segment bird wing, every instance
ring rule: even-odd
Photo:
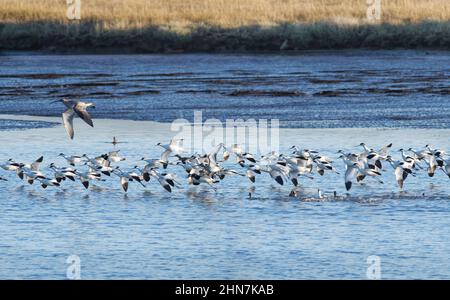
[[[450,164],[446,164],[445,169],[446,174],[450,176]]]
[[[168,145],[173,146],[180,146],[182,144],[183,140],[184,139],[171,139],[170,144]]]
[[[390,143],[379,150],[378,153],[381,156],[386,156],[389,152],[390,148],[392,147],[392,143]]]
[[[39,169],[40,164],[43,162],[43,156],[42,156],[40,157],[39,157],[36,161],[31,164],[30,169],[33,171],[38,171]]]
[[[211,161],[217,162],[217,155],[220,150],[223,146],[223,144],[218,144],[208,156]]]
[[[119,156],[119,151],[121,150],[115,150],[117,151],[112,151],[108,152],[108,156],[117,157]]]
[[[349,182],[353,180],[356,175],[358,171],[358,169],[354,167],[348,167],[345,174],[345,182]]]
[[[73,125],[74,111],[72,108],[68,108],[65,112],[62,113],[62,117],[64,126],[70,138],[73,139],[74,135]]]
[[[93,127],[93,123],[92,119],[90,115],[86,110],[86,109],[82,107],[78,104],[73,107],[73,111],[84,121],[89,125],[92,127]]]
[[[169,149],[166,150],[162,153],[160,161],[161,160],[163,162],[167,162],[170,154],[171,154],[172,151]]]
[[[77,101],[75,101],[67,99],[63,99],[63,103],[66,107],[70,109],[74,107],[76,104],[77,106]]]
[[[430,157],[429,155],[429,164],[430,168],[433,168],[437,166],[437,162],[435,157],[433,156],[435,155],[431,155]]]
[[[95,157],[96,164],[100,166],[108,167],[110,166],[109,162],[110,163],[108,159],[104,159],[106,158],[103,156],[97,156],[99,157]]]
[[[273,169],[269,172],[269,173],[272,178],[278,183],[281,185],[283,185],[284,181],[283,183],[283,175],[280,171]]]
[[[127,177],[122,177],[120,178],[122,187],[126,193],[127,189],[128,191],[128,183],[129,181]]]
[[[402,181],[403,181],[403,172],[404,172],[402,168],[401,167],[397,167],[395,170],[395,175],[397,182]]]

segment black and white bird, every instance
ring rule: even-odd
[[[54,177],[58,183],[65,180],[67,178],[72,181],[75,181],[76,176],[77,178],[76,170],[72,168],[67,167],[61,168],[57,167],[54,163],[51,163],[49,166],[50,169],[53,170],[54,174]]]
[[[404,160],[403,161],[397,160],[398,161],[393,160],[391,156],[388,156],[386,160],[389,162],[394,170],[395,177],[397,182],[398,186],[402,189],[404,185],[404,181],[407,179],[408,175],[413,173],[412,172],[413,162],[409,162]]]
[[[63,158],[72,166],[76,166],[74,165],[81,164],[83,162],[83,158],[80,156],[75,156],[77,155],[71,156],[65,155],[64,153],[60,153],[58,156]]]
[[[89,188],[90,182],[92,180],[103,181],[105,180],[101,178],[101,173],[98,172],[90,168],[89,169],[89,170],[85,172],[81,172],[77,171],[75,172],[76,174],[79,178],[84,187],[87,189]]]
[[[127,192],[128,190],[130,180],[131,181],[135,181],[139,183],[143,186],[145,187],[146,186],[142,183],[141,176],[134,171],[122,171],[120,168],[116,167],[113,171],[113,173],[119,177],[121,185],[124,191]]]
[[[165,150],[164,151],[161,155],[160,161],[163,163],[163,168],[167,168],[169,156],[173,153],[179,154],[183,152],[184,150],[182,146],[183,139],[172,139],[169,144],[156,143],[158,144],[156,145],[161,147]]]
[[[16,170],[17,174],[20,179],[25,180],[30,184],[33,184],[34,180],[38,178],[45,178],[45,175],[40,171],[39,170],[40,165],[43,161],[43,156],[41,156],[32,163],[30,164],[26,164],[20,163],[20,167]]]

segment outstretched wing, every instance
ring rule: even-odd
[[[74,112],[72,108],[68,108],[62,115],[63,123],[66,130],[66,131],[71,139],[73,139],[74,135],[73,124]]]
[[[38,171],[39,169],[40,164],[43,162],[43,156],[42,156],[40,157],[36,160],[36,161],[31,164],[31,170],[34,171]]]
[[[77,115],[89,125],[92,127],[93,127],[93,123],[92,119],[90,115],[86,110],[85,108],[80,106],[81,105],[75,105],[73,109]]]
[[[127,177],[122,177],[120,178],[122,187],[125,192],[127,192],[129,183],[129,181]]]
[[[219,143],[212,151],[208,156],[210,160],[212,160],[215,164],[217,161],[217,156],[218,152],[222,149],[223,145],[222,143]]]
[[[169,162],[168,161],[168,159],[170,155],[173,152],[169,149],[167,150],[165,150],[162,154],[160,160],[165,163]]]
[[[381,148],[378,152],[378,153],[380,156],[384,156],[388,155],[389,152],[392,146],[392,143],[389,144]]]
[[[354,167],[348,167],[345,174],[345,185],[347,190],[350,190],[352,183],[352,181],[355,177],[358,172],[358,170]]]

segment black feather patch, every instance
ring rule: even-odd
[[[89,186],[89,181],[85,181],[81,183],[83,184],[83,185],[87,190]]]
[[[165,189],[169,192],[171,192],[171,188],[169,184],[165,184],[164,186],[163,184],[164,189]]]
[[[376,160],[375,163],[375,164],[378,168],[382,169],[382,165],[380,160]]]
[[[275,179],[275,181],[281,185],[285,184],[284,183],[283,180],[281,176],[276,176]]]
[[[124,182],[122,185],[124,191],[127,192],[128,188],[128,182]]]
[[[145,173],[144,172],[143,177],[146,182],[150,181],[150,177],[149,173]]]
[[[103,174],[109,176],[110,176],[110,172],[108,171],[102,171]]]
[[[402,174],[403,181],[404,179],[405,181],[408,175],[408,173],[404,171]]]
[[[72,176],[67,176],[66,174],[66,178],[67,178],[72,181],[75,181],[75,178]]]
[[[249,176],[250,181],[254,183],[255,183],[255,176],[251,176],[250,178]]]
[[[351,181],[347,181],[349,182],[345,182],[346,190],[349,191],[351,189],[352,183]]]
[[[318,172],[322,177],[324,174],[324,170],[323,169],[319,169]]]
[[[166,182],[173,187],[175,186],[174,181],[170,179],[166,179]]]
[[[296,178],[292,178],[291,180],[294,185],[294,186],[298,186],[298,179]]]

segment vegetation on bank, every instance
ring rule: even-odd
[[[0,49],[18,50],[115,49],[142,52],[213,51],[267,51],[356,48],[433,48],[450,49],[450,0],[381,0],[381,21],[367,20],[367,0],[316,0],[312,1],[288,0],[103,0],[81,1],[81,20],[67,20],[67,0],[0,0]]]

